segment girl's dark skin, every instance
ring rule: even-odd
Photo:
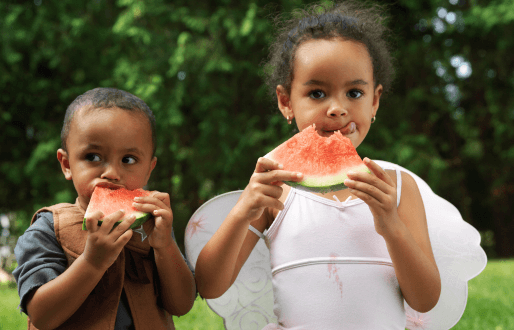
[[[289,94],[281,84],[276,89],[279,108],[285,119],[295,118],[299,131],[314,124],[320,136],[328,136],[354,122],[357,128],[345,134],[356,148],[362,143],[370,128],[372,119],[377,113],[382,92],[382,84],[375,87],[371,57],[362,43],[335,37],[331,39],[311,39],[300,44],[295,52],[294,75]],[[418,188],[413,178],[406,173],[402,174],[402,198],[398,208],[396,193],[396,172],[385,171],[366,157],[364,161],[371,173],[349,173],[345,185],[350,188],[321,196],[332,199],[334,193],[341,201],[349,197],[362,199],[369,207],[373,216],[376,230],[385,240],[403,296],[410,306],[419,312],[427,312],[435,306],[439,298],[441,287],[440,277],[430,243],[424,207]],[[254,173],[236,205],[215,234],[200,253],[196,267],[196,279],[199,292],[206,298],[215,298],[223,294],[235,280],[241,268],[260,238],[249,230],[249,224],[262,232],[272,224],[291,189],[282,183],[277,185],[276,181],[301,181],[302,175],[281,170],[281,165],[264,158],[259,158]]]

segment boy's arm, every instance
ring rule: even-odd
[[[63,323],[77,311],[100,280],[105,272],[114,262],[123,248],[132,236],[132,231],[128,230],[131,224],[135,221],[135,217],[130,217],[122,222],[121,224],[111,231],[114,223],[122,218],[124,212],[118,211],[107,217],[103,218],[103,225],[98,227],[98,220],[102,218],[101,212],[96,212],[86,216],[86,226],[88,230],[88,236],[83,254],[64,272],[56,278],[48,282],[34,291],[27,303],[27,313],[32,323],[39,329],[54,329]]]
[[[154,248],[154,252],[155,260],[159,276],[162,300],[165,309],[172,315],[180,316],[185,314],[190,311],[194,303],[196,293],[194,279],[191,271],[187,265],[174,239],[168,246],[160,248]]]
[[[49,329],[54,329],[66,321],[83,303],[103,276],[104,272],[94,267],[81,255],[72,264],[65,272],[37,289],[28,300],[27,305],[27,313],[32,323],[40,330]]]
[[[193,306],[196,295],[196,288],[193,276],[191,271],[187,265],[173,237],[173,216],[170,204],[170,199],[169,194],[155,191],[149,196],[141,197],[136,197],[133,207],[143,212],[151,213],[154,217],[153,221],[149,221],[145,223],[146,231],[148,234],[148,241],[150,245],[154,250],[154,255],[159,277],[161,290],[162,300],[164,307],[170,314],[179,316],[187,313]]]

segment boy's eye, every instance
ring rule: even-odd
[[[100,159],[99,155],[91,153],[90,153],[85,156],[85,159],[89,161],[94,162],[100,161]]]
[[[128,156],[124,157],[122,161],[124,162],[122,163],[131,164],[135,164],[136,162],[136,158],[131,156]]]
[[[315,90],[311,92],[310,92],[309,96],[314,99],[320,99],[325,97],[325,93],[323,91],[319,90]]]
[[[363,94],[363,92],[359,90],[352,90],[347,93],[347,95],[351,98],[358,98],[362,96]]]

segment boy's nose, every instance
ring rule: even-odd
[[[110,165],[109,164],[106,168],[106,170],[102,173],[101,178],[103,179],[107,179],[113,181],[119,181],[120,179],[119,170],[116,166]]]

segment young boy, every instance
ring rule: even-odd
[[[72,180],[78,195],[75,204],[63,203],[41,209],[33,217],[32,224],[18,241],[15,251],[19,266],[13,273],[16,279],[21,300],[20,307],[28,316],[28,329],[174,329],[172,315],[183,315],[192,308],[196,293],[194,278],[172,236],[173,217],[168,194],[155,191],[149,196],[136,199],[134,207],[139,210],[152,213],[153,218],[145,223],[145,231],[150,235],[143,241],[128,228],[136,218],[124,216],[123,209],[106,217],[98,211],[86,215],[87,232],[80,229],[95,186],[134,189],[145,186],[156,163],[155,150],[155,117],[144,102],[130,93],[110,88],[96,88],[85,93],[73,101],[67,109],[61,136],[62,147],[56,153],[66,180]],[[122,223],[113,229],[114,223],[121,219]],[[102,218],[103,223],[100,227],[97,223]]]

